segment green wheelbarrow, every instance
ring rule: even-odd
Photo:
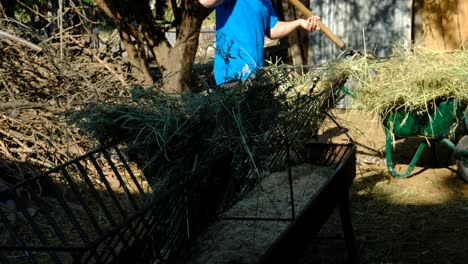
[[[441,142],[448,146],[455,154],[458,171],[459,176],[468,183],[468,111],[466,103],[458,102],[452,99],[440,99],[433,103],[428,104],[428,111],[406,111],[403,109],[398,109],[391,111],[385,116],[382,119],[386,137],[386,161],[388,170],[391,175],[396,178],[406,178],[410,176],[423,151],[430,142]],[[405,173],[399,173],[395,171],[392,159],[392,153],[394,140],[412,137],[420,138],[424,139],[416,151]],[[454,144],[449,138],[450,135],[454,135]]]

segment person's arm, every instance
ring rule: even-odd
[[[222,1],[224,0],[199,0],[199,3],[203,6],[207,8],[212,8],[224,2]]]
[[[278,21],[274,27],[270,29],[270,33],[269,38],[273,39],[277,39],[285,37],[298,28],[302,28],[308,31],[320,30],[320,17],[316,16],[313,16],[306,19],[299,19],[292,21],[284,22],[286,21]]]

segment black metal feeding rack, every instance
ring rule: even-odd
[[[356,146],[353,144],[342,145],[338,144],[307,144],[304,149],[303,161],[313,165],[329,166],[333,168],[333,173],[329,175],[327,180],[315,193],[308,201],[299,214],[296,214],[293,210],[288,226],[262,256],[258,263],[294,263],[301,257],[303,252],[319,232],[323,225],[333,212],[335,208],[338,208],[342,226],[344,238],[348,252],[348,257],[349,263],[357,263],[357,254],[355,244],[354,232],[352,226],[349,208],[349,189],[355,177],[355,164]]]
[[[209,198],[198,194],[210,193],[216,186],[195,176],[162,192],[155,192],[137,165],[129,161],[125,151],[125,145],[118,144],[99,148],[49,171],[37,174],[22,182],[0,192],[0,231],[2,241],[0,247],[0,262],[7,263],[169,263],[182,260],[191,241],[206,228],[211,212],[202,206]],[[355,262],[354,239],[348,209],[348,189],[355,176],[355,145],[312,144],[301,147],[300,155],[306,163],[333,166],[334,172],[298,215],[292,207],[292,216],[286,229],[263,255],[261,263],[291,263],[319,230],[335,207],[339,207],[350,259]],[[290,161],[290,153],[295,138],[316,133],[328,110],[332,105],[343,83],[340,82],[316,95],[281,125],[282,135],[295,135],[279,137],[271,145],[271,156],[261,164],[265,176],[276,163],[286,160]],[[252,188],[246,185],[225,192],[223,203],[218,205],[217,213],[222,213]],[[244,177],[254,177],[251,172]],[[263,220],[252,218],[247,220],[258,221]],[[285,219],[267,219],[281,221]]]
[[[166,263],[175,258],[190,240],[192,221],[200,221],[192,213],[197,200],[191,194],[195,191],[201,191],[205,187],[193,180],[174,186],[169,190],[160,194],[155,194],[137,166],[127,162],[121,145],[113,145],[99,148],[49,171],[35,176],[0,193],[3,203],[0,211],[1,229],[3,240],[0,246],[0,259],[2,263],[129,263],[135,261],[160,261],[157,263]]]
[[[32,263],[107,263],[130,251],[140,243],[156,224],[155,219],[151,217],[152,206],[150,206],[152,198],[148,190],[144,190],[141,179],[136,177],[117,145],[98,149],[47,172],[39,174],[1,193],[1,198],[14,205],[9,207],[2,206],[0,213],[2,224],[2,232],[8,234],[1,246],[0,258],[5,263],[27,262]],[[35,208],[35,212],[30,209]]]

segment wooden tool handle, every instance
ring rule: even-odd
[[[324,33],[326,37],[330,39],[338,48],[342,50],[346,50],[346,44],[337,36],[325,25],[321,22],[320,21],[319,27],[320,25],[320,30]],[[298,10],[306,16],[308,17],[313,16],[313,13],[298,0],[288,0],[291,4],[295,6]]]

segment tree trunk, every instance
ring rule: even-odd
[[[129,59],[132,64],[138,71],[138,79],[149,85],[153,83],[153,78],[151,75],[147,61],[146,55],[145,51],[138,47],[143,45],[142,43],[136,44],[139,46],[134,45],[132,40],[130,34],[123,30],[119,30],[120,37],[122,41],[124,47],[127,52]]]
[[[154,16],[148,2],[144,1],[138,4],[131,4],[125,9],[119,1],[99,0],[93,0],[107,15],[113,19],[118,26],[121,37],[133,66],[139,69],[146,84],[154,81],[150,73],[147,59],[148,55],[144,47],[148,46],[153,54],[160,69],[162,74],[163,89],[178,92],[183,92],[190,88],[192,79],[192,73],[193,63],[198,43],[198,37],[202,22],[209,14],[212,10],[201,8],[196,1],[170,1],[175,19],[172,23],[176,27],[177,37],[175,46],[171,47],[164,34],[167,27],[155,24],[164,16],[158,13]],[[126,21],[125,15],[133,14],[137,21]],[[137,22],[138,29],[131,25]],[[156,9],[157,12],[162,10]]]
[[[192,80],[193,59],[194,59],[196,52],[196,48],[198,45],[198,33],[191,33],[196,36],[182,41],[179,36],[173,48],[169,48],[167,44],[161,44],[155,47],[160,55],[159,63],[161,66],[163,77],[163,86],[165,90],[177,91],[184,92],[190,89]]]
[[[170,48],[166,41],[155,47],[155,54],[159,54],[159,58],[158,61],[162,67],[163,78],[163,85],[165,89],[184,92],[191,88],[192,79],[193,62],[196,55],[199,39],[199,33],[203,20],[208,16],[211,11],[207,10],[200,10],[203,12],[194,12],[193,4],[185,4],[186,6],[176,32],[177,36],[175,44],[173,48]]]
[[[308,64],[309,36],[309,32],[302,30],[297,30],[289,35],[288,38],[290,53],[292,60],[294,65],[303,65]],[[294,7],[286,1],[283,1],[283,8],[284,12],[285,20],[288,21],[294,20],[299,18],[298,14],[300,14]],[[310,0],[302,0],[301,2],[306,6],[310,6]]]

